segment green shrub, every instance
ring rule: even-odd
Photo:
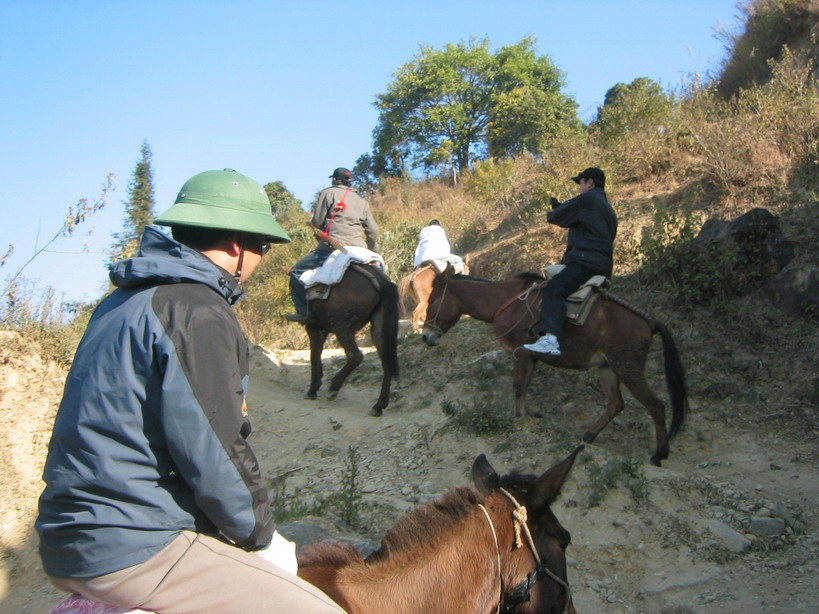
[[[271,510],[274,520],[279,523],[287,522],[307,516],[321,516],[325,514],[327,507],[327,502],[323,500],[309,501],[300,498],[300,492],[298,488],[288,494],[286,486],[287,473],[272,479],[270,488]]]
[[[490,395],[485,393],[472,402],[446,401],[442,402],[442,412],[451,417],[455,425],[469,432],[480,435],[508,431],[513,427],[513,417],[509,408],[503,403],[499,403]]]
[[[596,507],[602,503],[609,491],[613,490],[620,485],[625,486],[629,491],[633,500],[637,502],[645,501],[648,497],[648,483],[640,462],[630,457],[626,457],[618,459],[612,459],[601,465],[594,463],[590,465],[589,470],[591,481],[591,491],[589,496],[588,507]]]

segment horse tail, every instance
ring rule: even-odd
[[[663,350],[666,381],[672,406],[672,417],[668,437],[673,438],[683,425],[689,409],[685,373],[680,357],[670,331],[664,324],[654,321],[653,326],[654,330],[659,333],[663,343]]]
[[[385,363],[389,368],[393,377],[399,377],[398,345],[399,315],[399,295],[398,286],[390,280],[386,279],[380,282],[380,294],[383,340],[383,348],[386,359]]]
[[[399,314],[400,318],[405,319],[409,316],[407,305],[407,299],[415,299],[411,286],[415,276],[415,272],[413,271],[401,279],[398,285],[398,300]]]

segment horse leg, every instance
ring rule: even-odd
[[[380,393],[376,403],[369,412],[371,416],[377,417],[382,415],[384,409],[389,403],[392,374],[392,365],[385,346],[385,340],[383,326],[380,324],[383,319],[376,314],[373,317],[371,328],[371,336],[378,353],[382,369],[382,383]]]
[[[346,359],[345,364],[332,379],[329,390],[328,399],[332,400],[335,399],[344,382],[348,376],[363,360],[363,354],[358,347],[355,340],[355,333],[337,334],[337,340],[344,350]]]
[[[311,380],[310,387],[307,394],[307,398],[313,400],[317,399],[317,392],[321,386],[323,375],[323,370],[321,358],[325,341],[327,336],[326,332],[318,328],[307,326],[306,330],[309,338],[310,344]]]
[[[620,388],[620,380],[615,372],[607,365],[599,366],[599,376],[601,385],[606,401],[606,407],[602,416],[591,426],[587,430],[583,436],[583,440],[587,443],[592,443],[603,429],[621,412],[624,406],[624,402]]]
[[[663,402],[657,397],[647,384],[644,375],[640,374],[623,378],[623,382],[638,401],[645,406],[654,423],[656,440],[656,450],[650,461],[653,465],[661,466],[661,461],[669,457],[669,438],[665,422],[665,410]]]
[[[533,417],[540,417],[541,413],[534,411],[530,411],[527,407],[527,393],[534,371],[536,360],[524,352],[518,352],[518,356],[515,357],[513,386],[515,399],[515,416],[519,418],[525,415]]]

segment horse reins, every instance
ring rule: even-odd
[[[494,313],[492,317],[492,322],[505,310],[517,301],[521,301],[525,302],[527,308],[518,319],[505,333],[496,336],[497,339],[501,339],[514,330],[523,320],[527,315],[532,316],[534,315],[530,308],[528,301],[529,297],[536,291],[541,291],[543,282],[535,282],[523,292],[512,296],[499,307]]]
[[[537,566],[521,583],[509,590],[519,589],[521,593],[520,602],[505,606],[505,610],[529,600],[529,591],[541,575],[545,574],[565,589],[566,593],[566,600],[564,605],[563,614],[568,614],[571,598],[571,592],[568,582],[562,579],[549,569],[541,558],[532,537],[528,524],[528,512],[526,507],[521,505],[505,488],[499,490],[511,501],[515,508],[512,514],[515,537],[514,550],[524,545],[521,537],[523,533]],[[485,516],[492,532],[496,548],[500,596],[498,605],[496,609],[496,614],[500,613],[504,595],[499,542],[493,521],[487,510],[482,504],[478,504]]]
[[[527,309],[506,333],[496,336],[499,340],[514,330],[517,325],[528,315],[534,315],[529,307],[528,300],[532,293],[541,289],[540,282],[534,283],[522,293],[514,295],[500,306],[493,314],[491,321],[494,321],[499,314],[517,301],[526,301]],[[436,324],[448,287],[448,279],[444,284],[444,290],[438,304],[438,308],[434,317],[425,321],[423,326],[427,326],[439,334],[443,334],[443,330]]]

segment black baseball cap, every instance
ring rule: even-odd
[[[596,187],[602,188],[605,187],[606,178],[604,172],[600,169],[595,167],[591,167],[584,170],[577,175],[571,178],[574,182],[579,184],[581,179],[590,179],[594,181]]]
[[[348,169],[341,167],[335,169],[329,177],[333,179],[348,180],[348,181],[352,179],[352,173]]]

